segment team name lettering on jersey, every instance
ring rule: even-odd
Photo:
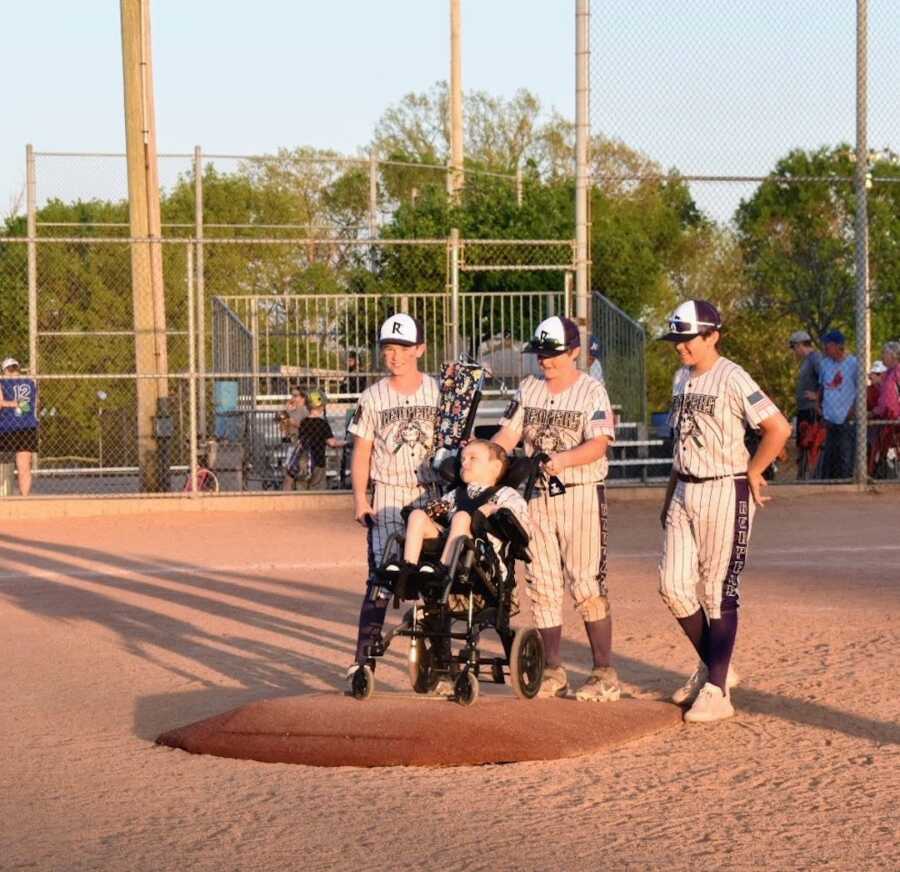
[[[576,430],[582,426],[583,414],[577,411],[553,410],[526,407],[524,411],[525,415],[524,421],[525,425],[541,425],[555,427],[559,427],[570,430]]]
[[[700,414],[715,415],[716,396],[700,394],[680,394],[673,397],[672,417],[676,422],[683,413],[690,414],[702,413]]]
[[[399,422],[404,422],[412,420],[425,420],[434,421],[436,418],[436,409],[432,406],[400,406],[392,408],[381,410],[379,414],[380,426],[386,427]]]

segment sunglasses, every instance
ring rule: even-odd
[[[706,327],[718,329],[718,325],[708,322],[690,322],[678,320],[670,320],[668,324],[670,332],[677,334],[699,334],[699,327]]]

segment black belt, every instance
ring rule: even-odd
[[[691,483],[701,483],[729,478],[738,479],[746,478],[746,473],[740,473],[709,477],[697,477],[692,475],[681,473],[677,473],[677,477],[680,482]]]

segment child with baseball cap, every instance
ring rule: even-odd
[[[669,424],[674,433],[673,469],[661,513],[664,538],[659,567],[659,593],[695,649],[700,661],[692,676],[671,697],[677,704],[691,704],[684,720],[694,722],[713,722],[734,715],[729,689],[738,682],[730,663],[737,633],[741,574],[746,560],[755,505],[766,503],[764,472],[781,451],[792,429],[775,405],[743,369],[718,353],[723,322],[715,306],[707,300],[688,300],[676,309],[661,340],[671,342],[683,365],[675,374]],[[762,439],[751,458],[745,445],[746,426],[762,430]]]
[[[289,490],[300,485],[304,490],[319,490],[325,486],[327,476],[326,447],[338,448],[343,446],[344,442],[336,438],[326,416],[326,397],[319,389],[306,393],[306,404],[307,416],[301,420],[297,432],[297,443],[291,454],[287,466],[283,489]]]
[[[592,672],[575,697],[583,701],[614,701],[621,695],[617,673],[611,664],[612,630],[606,578],[607,520],[605,481],[608,468],[607,447],[615,438],[612,408],[604,385],[576,368],[580,352],[579,328],[571,319],[554,315],[541,322],[523,352],[537,354],[541,375],[526,377],[505,412],[494,440],[509,452],[523,439],[527,456],[543,453],[548,455],[544,468],[547,477],[536,487],[528,506],[532,537],[529,550],[533,561],[525,567],[533,618],[543,640],[547,665],[539,695],[566,697],[569,687],[560,652],[564,595],[567,588],[583,621],[593,660]]]
[[[376,582],[375,570],[383,564],[385,547],[393,534],[403,532],[405,526],[401,511],[407,505],[424,505],[429,498],[438,497],[436,478],[430,462],[433,455],[440,394],[436,379],[420,371],[419,364],[426,351],[425,335],[421,322],[406,313],[397,313],[386,319],[379,329],[379,347],[388,375],[362,392],[349,429],[354,438],[351,471],[355,521],[367,527],[368,576],[366,592],[360,611],[355,659],[346,676],[352,690],[355,675],[359,669],[369,670],[366,677],[368,683],[376,662],[366,654],[368,646],[379,643],[390,593]],[[369,494],[370,480],[373,486],[371,500]]]

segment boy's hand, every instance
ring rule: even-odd
[[[563,453],[551,453],[544,464],[544,468],[549,474],[558,476],[566,467],[566,461]]]
[[[747,477],[753,499],[757,506],[762,507],[765,503],[770,501],[771,497],[763,495],[763,489],[767,487],[768,483],[761,472],[756,472],[748,469]]]
[[[489,517],[497,511],[499,507],[494,502],[489,502],[483,506],[479,509],[480,513],[485,517]]]
[[[375,512],[371,504],[367,499],[356,503],[354,511],[354,515],[356,522],[363,526],[368,527],[374,523],[375,517]]]

